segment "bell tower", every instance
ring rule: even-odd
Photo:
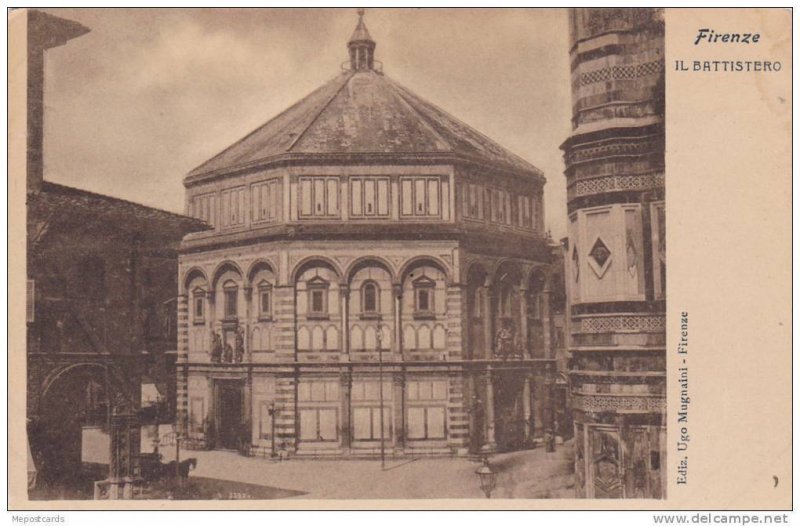
[[[664,498],[666,493],[666,343],[665,316],[666,287],[664,121],[664,36],[663,11],[656,9],[583,8],[570,10],[573,106],[572,133],[562,146],[566,168],[569,236],[565,253],[570,322],[570,383],[575,436],[575,467],[577,496],[591,498]]]

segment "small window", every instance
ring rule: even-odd
[[[312,306],[311,308],[312,312],[319,314],[325,312],[324,303],[323,291],[319,290],[313,290],[312,293]]]
[[[326,317],[328,314],[328,308],[327,301],[329,284],[321,278],[317,277],[308,282],[308,303],[309,309],[308,313],[309,317]]]
[[[417,291],[417,307],[416,307],[418,311],[430,311],[430,290],[426,288],[422,288]]]
[[[227,318],[236,318],[238,313],[237,305],[238,299],[238,286],[232,281],[227,281],[223,287],[224,299],[224,316]]]
[[[271,317],[271,310],[272,288],[271,284],[263,280],[258,287],[258,306],[259,318],[263,319],[267,319]]]
[[[378,286],[375,282],[367,281],[362,287],[362,314],[377,314],[379,311],[379,290]]]
[[[192,311],[193,315],[193,322],[197,324],[202,324],[205,320],[205,291],[200,288],[196,288],[193,292],[193,307]]]
[[[420,316],[432,316],[434,313],[434,298],[435,282],[431,279],[424,276],[414,281],[415,315]]]

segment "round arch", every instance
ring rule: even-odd
[[[414,269],[427,264],[437,268],[445,275],[445,282],[448,287],[451,283],[451,274],[448,266],[440,259],[434,256],[415,256],[404,263],[398,273],[398,279],[401,284],[404,282],[408,274]]]
[[[77,470],[81,469],[83,458],[83,444],[84,428],[98,426],[107,422],[108,414],[120,402],[130,409],[134,408],[135,394],[128,391],[120,380],[119,365],[94,361],[83,361],[78,363],[64,364],[52,370],[42,381],[35,422],[29,436],[32,453],[41,461],[43,479],[50,481],[72,480]]]
[[[192,280],[197,278],[201,278],[208,284],[209,282],[205,272],[202,268],[195,266],[189,269],[184,275],[185,276],[182,282],[183,288],[185,292],[188,291],[189,286]]]
[[[214,271],[212,275],[213,276],[211,284],[212,288],[216,288],[217,283],[221,276],[227,271],[232,271],[236,273],[243,279],[245,275],[242,270],[240,266],[236,263],[230,260],[224,260],[218,264]]]
[[[343,274],[341,268],[330,258],[319,255],[315,255],[304,258],[297,263],[292,270],[290,277],[292,285],[296,284],[298,278],[304,271],[313,266],[321,264],[334,272],[341,281]]]
[[[247,283],[251,285],[253,284],[253,280],[257,272],[263,270],[267,270],[273,273],[273,274],[277,280],[277,274],[276,269],[273,263],[269,260],[265,258],[259,258],[254,261],[249,267],[246,274]]]
[[[107,365],[95,362],[80,362],[67,365],[54,370],[49,373],[42,383],[40,398],[43,401],[52,387],[61,378],[72,371],[83,368],[91,368],[99,370],[104,376],[108,369]]]
[[[388,272],[392,283],[396,283],[396,276],[392,265],[385,259],[379,256],[363,256],[356,259],[349,264],[343,275],[346,282],[349,284],[352,280],[356,272],[370,265],[374,265],[382,268]]]
[[[521,286],[523,278],[523,273],[521,265],[512,259],[504,258],[505,259],[498,260],[491,270],[491,280],[492,284],[497,285],[499,282],[509,280],[510,283]]]
[[[536,290],[541,291],[550,286],[551,277],[552,277],[545,267],[539,266],[535,267],[528,273],[526,281],[529,290]]]
[[[474,284],[473,280],[483,278],[479,285],[485,285],[490,277],[490,273],[486,266],[483,262],[476,260],[472,260],[468,266],[465,275],[467,284]]]

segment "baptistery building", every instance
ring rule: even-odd
[[[543,231],[542,190],[546,180],[540,170],[386,76],[362,15],[346,47],[349,57],[333,79],[185,176],[187,214],[213,225],[211,230],[185,236],[180,257],[178,392],[179,421],[189,447],[234,449],[263,456],[418,454],[462,455],[527,447],[552,438],[551,390],[555,365],[548,300],[553,281],[552,245]]]

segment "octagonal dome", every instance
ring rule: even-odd
[[[475,162],[538,178],[543,177],[540,170],[487,137],[384,75],[373,58],[375,44],[361,21],[355,33],[368,36],[348,41],[352,67],[339,75],[189,173],[186,182],[287,162],[373,162],[432,163]]]

